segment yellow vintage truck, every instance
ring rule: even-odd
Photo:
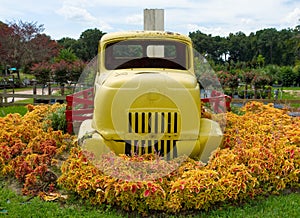
[[[94,84],[94,107],[92,119],[85,120],[80,126],[78,137],[83,148],[97,155],[112,151],[116,154],[139,155],[147,153],[155,153],[168,160],[182,155],[186,155],[202,162],[207,162],[212,152],[220,145],[223,136],[219,124],[212,120],[201,117],[200,86],[194,71],[194,53],[191,39],[185,35],[161,31],[130,31],[128,32],[110,33],[103,36],[99,42],[97,72]]]

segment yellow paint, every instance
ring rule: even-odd
[[[104,35],[99,44],[98,71],[95,82],[95,94],[93,119],[83,123],[79,132],[79,139],[85,139],[82,146],[88,150],[98,155],[112,150],[117,154],[136,152],[137,154],[158,152],[167,159],[182,155],[187,155],[193,158],[207,162],[212,151],[218,147],[222,140],[222,133],[218,124],[211,120],[201,118],[199,86],[193,71],[193,51],[191,39],[182,34],[155,31],[136,31],[132,32],[113,33]],[[167,45],[162,49],[158,49],[160,58],[154,59],[153,65],[158,63],[169,47],[175,43],[181,50],[176,51],[172,61],[179,62],[184,69],[168,67],[170,65],[155,67],[126,67],[122,69],[108,68],[110,63],[118,63],[123,64],[123,56],[110,60],[111,57],[106,54],[108,47],[112,48],[114,44],[128,41],[137,42],[154,43],[163,40]],[[142,61],[152,59],[144,56],[147,48],[143,47],[143,57],[133,64],[141,64]],[[166,65],[169,58],[163,57]],[[134,50],[141,46],[133,46]],[[111,49],[111,55],[115,51]]]

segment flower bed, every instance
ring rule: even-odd
[[[30,107],[30,111],[23,118],[16,114],[0,119],[0,147],[0,169],[2,175],[13,176],[23,183],[23,194],[37,194],[42,191],[52,191],[57,183],[63,189],[88,200],[93,204],[105,204],[113,206],[129,211],[137,211],[142,214],[148,214],[153,211],[171,213],[194,210],[208,209],[213,207],[235,203],[239,203],[258,196],[279,193],[285,189],[299,188],[300,170],[300,118],[288,116],[287,111],[274,108],[273,105],[266,105],[256,102],[252,102],[243,107],[244,113],[240,116],[230,112],[226,114],[227,124],[224,135],[224,141],[221,147],[214,152],[208,164],[204,164],[186,157],[182,157],[169,161],[161,160],[155,155],[148,155],[128,157],[109,154],[103,155],[100,160],[96,160],[75,144],[72,137],[59,131],[54,131],[50,128],[44,130],[44,117],[58,106],[42,106]],[[61,167],[61,174],[57,180],[50,172],[57,165],[60,155],[73,145],[68,157]],[[162,172],[171,172],[165,176]]]
[[[36,106],[28,105],[28,112],[22,117],[18,113],[10,114],[3,118],[0,118],[0,169],[1,175],[8,177],[15,177],[23,186],[22,192],[26,195],[36,195],[45,190],[50,191],[54,189],[57,177],[53,171],[57,167],[60,174],[59,158],[61,159],[60,155],[71,147],[73,137],[67,134],[63,134],[62,131],[55,131],[51,128],[44,128],[50,126],[49,124],[50,120],[44,119],[50,114],[64,105],[55,104],[53,105],[44,105]]]
[[[255,101],[246,105],[243,109],[245,113],[241,117],[232,113],[227,113],[227,124],[224,142],[221,148],[215,151],[208,164],[206,165],[188,158],[180,165],[176,165],[176,160],[167,162],[163,160],[159,160],[154,156],[130,157],[122,156],[122,161],[115,159],[110,155],[103,156],[100,162],[93,162],[78,148],[74,148],[62,168],[63,173],[58,182],[65,189],[78,194],[83,198],[89,199],[94,204],[106,204],[115,205],[129,211],[136,210],[143,214],[147,214],[151,211],[164,211],[172,213],[180,211],[206,209],[216,205],[230,203],[242,202],[247,199],[260,195],[279,193],[282,190],[289,188],[299,188],[300,166],[300,119],[288,116],[286,111],[277,109],[270,105],[264,105]],[[145,171],[141,180],[125,179],[137,170],[127,162],[145,162],[144,169],[151,168],[151,174],[147,175],[149,171]],[[159,178],[159,172],[163,171],[169,171],[174,166],[174,170],[168,175]],[[159,171],[153,171],[153,164],[159,166]],[[107,166],[111,166],[112,160],[115,167],[107,171]],[[118,177],[114,177],[113,170]]]

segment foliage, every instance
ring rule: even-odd
[[[54,80],[60,83],[61,84],[67,83],[68,81],[77,82],[85,66],[85,64],[80,60],[76,60],[72,62],[69,62],[64,60],[56,59],[60,61],[59,62],[51,63],[53,64],[49,63],[41,62],[32,66],[31,70],[36,77],[39,82],[43,84],[45,84],[50,81]]]
[[[270,84],[270,78],[268,76],[261,73],[257,73],[254,77],[252,81],[252,83],[255,88],[263,88],[265,86]]]
[[[235,74],[230,73],[228,72],[221,71],[217,72],[217,75],[221,84],[223,88],[225,88],[227,87],[231,89],[231,93],[238,88],[239,83],[239,79],[237,75]]]
[[[185,157],[180,157],[167,162],[155,155],[131,156],[118,156],[107,154],[98,159],[85,152],[79,147],[75,146],[61,168],[62,174],[56,182],[56,176],[50,169],[57,169],[57,159],[66,149],[72,145],[72,137],[59,131],[55,131],[51,128],[45,129],[45,121],[49,126],[52,121],[44,118],[63,106],[55,105],[28,106],[29,112],[22,118],[17,114],[12,114],[0,119],[0,140],[1,144],[0,161],[1,176],[15,176],[23,185],[23,194],[36,195],[43,191],[53,191],[57,182],[63,188],[89,201],[94,205],[100,205],[104,204],[118,207],[127,211],[137,211],[142,214],[148,214],[153,211],[170,213],[183,212],[222,207],[228,205],[246,202],[259,196],[279,193],[283,190],[299,188],[300,170],[300,145],[299,118],[288,116],[285,110],[279,110],[270,105],[265,105],[255,102],[247,103],[240,115],[227,113],[227,127],[225,131],[223,145],[215,151],[207,165]],[[166,176],[165,172],[172,172]]]
[[[58,39],[58,43],[66,49],[69,49],[73,51],[77,57],[84,61],[89,61],[93,59],[97,54],[98,45],[99,41],[104,34],[106,34],[96,28],[94,29],[89,29],[82,32],[79,39],[77,40],[65,37],[59,40]]]
[[[247,71],[249,72],[244,72],[243,75],[243,81],[247,84],[251,84],[252,81],[255,76],[255,72],[251,71]]]
[[[53,69],[54,80],[60,83],[61,84],[66,83],[69,81],[77,82],[83,70],[85,65],[82,61],[78,60],[75,61],[71,63],[70,63],[66,61],[62,60],[58,62],[57,62],[52,65]]]
[[[77,60],[78,59],[74,53],[70,48],[66,49],[62,49],[60,50],[58,55],[55,59],[56,62],[58,62],[62,60],[66,61],[71,63]]]
[[[257,57],[257,62],[260,67],[264,66],[265,61],[265,57],[264,59],[263,55],[259,54]]]
[[[269,65],[265,67],[264,67],[259,70],[252,70],[253,74],[254,72],[254,76],[257,75],[262,75],[265,77],[267,77],[270,82],[270,84],[273,84],[285,86],[295,86],[300,85],[300,77],[299,70],[300,68],[298,64],[294,67],[288,66],[283,66]],[[243,76],[245,73],[244,71]]]
[[[269,28],[256,31],[247,35],[240,31],[236,33],[230,33],[227,37],[214,36],[200,32],[199,30],[189,33],[192,40],[197,51],[202,54],[208,59],[217,64],[225,64],[223,70],[231,70],[237,68],[247,70],[250,68],[258,68],[263,66],[272,64],[280,66],[294,65],[296,61],[300,59],[299,52],[299,28],[285,29],[279,31],[274,28]]]
[[[52,71],[51,65],[47,62],[41,62],[37,64],[33,64],[32,68],[31,66],[31,71],[35,76],[37,80],[40,83],[45,85],[47,82],[51,81],[51,77]]]
[[[125,210],[132,211],[136,210],[143,214],[147,214],[153,211],[166,211],[170,213],[181,211],[208,209],[212,207],[240,203],[259,196],[277,193],[288,188],[299,188],[300,168],[300,144],[299,119],[288,116],[284,110],[275,109],[272,105],[265,105],[253,101],[243,108],[244,114],[239,116],[232,113],[227,113],[227,126],[224,136],[224,142],[220,149],[216,150],[207,165],[187,158],[181,165],[175,165],[181,161],[174,160],[169,163],[149,155],[128,157],[122,156],[113,160],[111,155],[103,155],[99,162],[86,153],[79,148],[73,148],[68,160],[62,166],[62,175],[57,182],[64,188],[79,195],[93,204],[106,204],[115,205]],[[161,171],[145,171],[143,177],[139,180],[125,179],[136,171],[132,162],[142,162],[146,170],[156,165]],[[173,173],[160,177],[159,172],[164,172],[170,169],[174,169]],[[150,176],[149,172],[155,172]],[[118,177],[112,176],[116,174]]]
[[[67,127],[66,116],[65,114],[66,108],[65,106],[61,106],[61,107],[56,108],[56,110],[55,110],[48,115],[45,119],[45,121],[47,121],[44,126],[45,131],[46,130],[50,127],[55,131],[60,130],[64,133],[68,132],[67,131]],[[52,122],[49,122],[50,121]]]
[[[293,70],[293,68],[289,66],[283,66],[282,68],[281,66],[279,78],[283,86],[288,86],[297,85],[295,84],[297,81],[297,76]]]
[[[69,134],[64,134],[60,131],[56,131],[51,128],[43,130],[44,124],[51,121],[44,119],[47,115],[57,110],[62,105],[56,104],[51,106],[47,105],[33,106],[28,104],[28,112],[22,117],[18,114],[10,114],[5,117],[0,119],[0,169],[1,175],[9,177],[15,177],[23,186],[22,193],[28,195],[36,195],[43,191],[54,191],[57,176],[49,170],[57,168],[57,158],[67,149],[72,145],[72,138]]]
[[[295,77],[294,85],[299,86],[300,86],[300,64],[298,64],[293,68],[293,72]]]
[[[52,65],[54,73],[53,72],[54,77],[53,79],[61,84],[67,83],[68,77],[69,72],[71,72],[71,65],[66,61],[62,60],[58,62],[57,62]]]
[[[37,25],[37,23],[31,23],[19,21],[19,23],[12,22],[8,24],[0,23],[0,41],[1,47],[0,58],[1,62],[0,64],[7,65],[18,68],[24,67],[25,68],[29,65],[36,62],[46,61],[57,55],[58,49],[57,43],[48,36],[42,33],[44,30],[43,25]]]

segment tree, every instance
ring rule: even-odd
[[[89,29],[83,32],[80,37],[79,40],[80,44],[81,42],[85,50],[85,58],[83,58],[83,60],[88,61],[92,60],[97,54],[99,41],[104,34],[106,34],[96,28],[94,29]]]
[[[245,99],[248,98],[248,84],[249,86],[252,82],[253,79],[255,75],[256,74],[252,71],[248,71],[250,72],[244,72],[243,77],[243,81],[245,82],[244,97]]]
[[[293,68],[293,72],[295,75],[295,85],[299,86],[300,84],[300,65],[299,64],[297,65]]]
[[[3,65],[14,65],[13,61],[15,58],[17,52],[18,46],[19,37],[15,34],[13,28],[10,27],[6,24],[1,22],[0,25],[0,63]]]
[[[61,49],[58,56],[55,58],[55,62],[52,66],[53,72],[54,77],[56,81],[61,83],[65,83],[70,81],[76,83],[78,80],[86,64],[81,60],[77,58],[75,54],[69,49]]]
[[[77,40],[69,37],[65,37],[63,38],[62,38],[58,40],[57,41],[58,44],[62,47],[66,49],[69,49],[73,51],[74,53],[76,46],[74,46],[77,42]]]
[[[50,80],[51,82],[52,72],[52,65],[47,62],[42,62],[34,64],[33,65],[31,68],[31,71],[35,76],[38,82],[44,85],[46,85]]]
[[[0,55],[2,64],[9,65],[17,68],[21,68],[28,69],[33,63],[50,60],[53,57],[57,55],[58,51],[58,44],[48,36],[40,32],[44,31],[43,25],[37,25],[37,23],[31,23],[19,21],[19,23],[10,23],[7,25],[2,23],[0,26],[0,38],[1,50]]]
[[[296,83],[297,76],[295,72],[291,66],[282,66],[280,69],[279,73],[279,77],[281,81],[283,86],[290,86],[294,85],[295,81]]]
[[[259,67],[263,67],[265,63],[265,57],[264,59],[263,55],[259,54],[257,58],[257,62],[259,66]]]
[[[213,53],[212,57],[215,63],[219,64],[223,64],[228,58],[228,50],[226,40],[225,38],[218,36],[214,36],[216,37],[213,37],[214,46],[213,47]]]
[[[248,49],[248,43],[246,35],[242,32],[238,32],[235,34],[230,33],[228,37],[227,36],[228,45],[227,43],[229,54],[229,61],[232,60],[236,63],[240,61],[247,61],[247,54],[246,56]]]
[[[77,60],[78,59],[76,55],[74,53],[70,48],[66,49],[61,49],[58,55],[55,59],[56,62],[58,62],[62,60],[64,60],[68,62],[73,62]]]
[[[228,37],[223,37],[217,36],[213,37],[199,31],[189,33],[189,35],[192,40],[196,50],[199,52],[209,60],[211,60],[215,63],[224,65],[224,61],[227,61],[223,68],[224,70],[227,64],[227,70],[235,69],[255,68],[259,67],[258,61],[262,60],[256,58],[261,54],[264,59],[264,64],[266,65],[273,64],[281,66],[286,65],[293,65],[298,60],[300,60],[300,25],[295,28],[293,29],[284,29],[279,31],[274,28],[260,30],[247,36],[242,32],[230,33]]]
[[[84,61],[89,61],[93,59],[97,54],[99,41],[104,34],[106,34],[96,28],[94,29],[89,29],[81,33],[80,38],[77,40],[70,38],[63,38],[59,40],[58,41],[59,44],[66,49],[69,49],[74,52],[77,57]]]
[[[256,71],[255,74],[255,75],[252,81],[252,85],[254,86],[254,97],[256,100],[257,96],[257,90],[262,88],[264,92],[265,90],[265,86],[270,84],[271,80],[268,75],[267,76],[264,72],[260,71]],[[261,92],[260,94],[262,94]]]

